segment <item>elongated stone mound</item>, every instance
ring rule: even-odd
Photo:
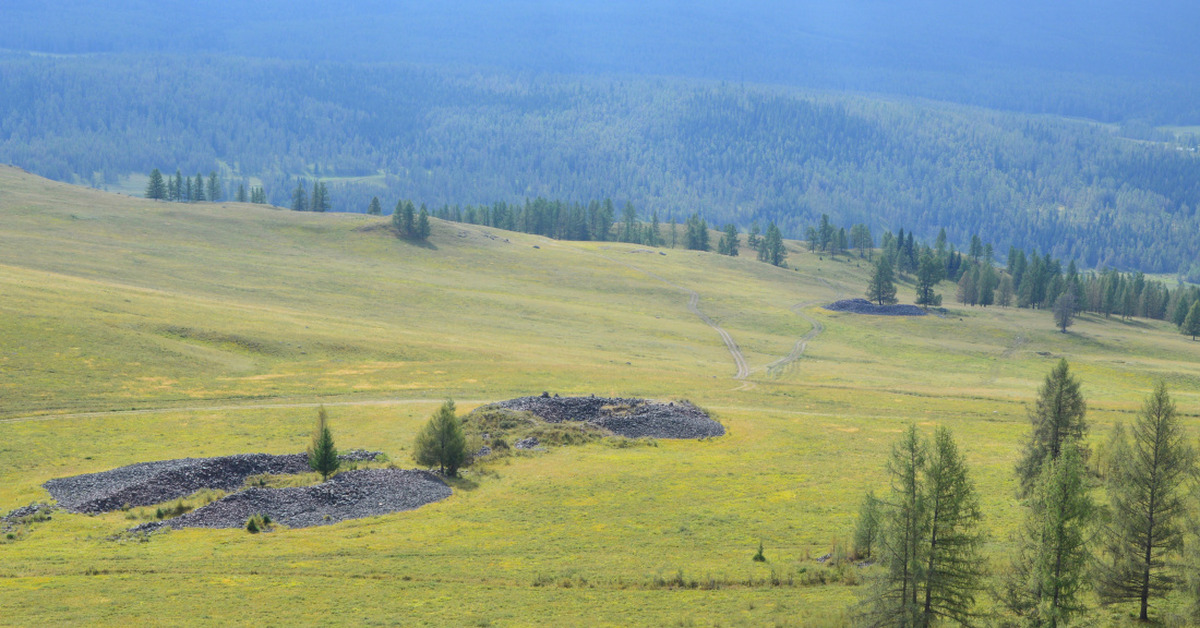
[[[240,488],[249,476],[261,474],[295,474],[309,472],[307,456],[303,454],[275,455],[257,453],[208,458],[188,458],[139,463],[106,471],[50,480],[43,485],[64,510],[83,513],[98,513],[112,511],[128,506],[147,506],[181,498],[203,489],[234,490]],[[354,450],[340,456],[344,461],[372,461],[379,453]]]
[[[151,522],[132,528],[134,532],[152,531],[166,527],[176,529],[191,527],[214,528],[243,528],[252,515],[268,515],[272,521],[294,528],[327,525],[347,520],[410,510],[450,497],[451,489],[436,475],[427,471],[390,469],[366,469],[340,473],[327,481],[314,486],[281,488],[253,488],[233,494],[173,519]]]
[[[547,422],[580,421],[606,429],[618,435],[631,438],[646,437],[673,439],[694,439],[724,435],[725,431],[722,425],[710,417],[705,411],[686,401],[665,403],[636,398],[570,397],[544,396],[523,397],[500,402],[480,408],[485,411],[489,407],[528,412]]]

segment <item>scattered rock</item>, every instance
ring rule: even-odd
[[[492,448],[484,444],[474,455],[475,458],[481,458],[490,455],[492,452]]]
[[[248,476],[262,474],[293,474],[310,472],[306,454],[273,455],[259,453],[209,458],[190,458],[140,463],[102,472],[49,480],[43,485],[62,508],[70,512],[91,513],[107,512],[130,506],[148,506],[184,497],[202,489],[234,490],[240,488]],[[352,450],[338,456],[345,461],[367,461],[375,459],[379,452]]]
[[[17,527],[28,523],[46,521],[51,519],[51,514],[55,509],[54,505],[43,503],[31,503],[30,505],[14,509],[7,514],[0,518],[0,532],[9,533]]]
[[[877,305],[861,298],[841,300],[826,306],[824,309],[836,312],[848,312],[858,314],[893,316],[924,316],[929,313],[923,308],[913,305]]]
[[[538,447],[540,443],[537,438],[531,436],[516,442],[513,446],[514,448],[524,450],[530,450]]]
[[[816,562],[824,564],[832,558],[832,554],[831,553],[827,553],[827,554],[820,557],[816,559]]]
[[[701,409],[687,402],[671,403],[666,404],[639,398],[567,397],[550,397],[548,392],[539,397],[523,397],[485,406],[480,409],[495,407],[517,411],[526,411],[548,422],[582,421],[628,438],[648,437],[680,439],[720,436],[725,433],[724,428]]]
[[[178,529],[188,527],[217,528],[242,528],[251,516],[258,514],[269,515],[272,521],[290,527],[307,527],[331,524],[346,520],[410,510],[451,496],[451,489],[433,473],[418,470],[368,469],[340,473],[326,482],[314,486],[273,489],[253,488],[233,494],[173,519],[143,524],[129,530],[134,533],[149,532],[164,528]]]

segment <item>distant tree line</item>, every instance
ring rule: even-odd
[[[1054,310],[1056,320],[1064,331],[1076,314],[1087,312],[1105,316],[1135,317],[1171,321],[1187,336],[1200,336],[1200,306],[1191,323],[1187,320],[1191,311],[1200,301],[1200,288],[1180,283],[1174,290],[1140,272],[1123,273],[1116,270],[1080,271],[1073,260],[1065,264],[1048,253],[1027,252],[1015,247],[1009,249],[1005,267],[996,266],[994,247],[973,233],[965,255],[949,243],[945,228],[940,230],[933,246],[918,242],[913,233],[902,228],[897,235],[888,230],[882,237],[879,256],[868,282],[867,298],[880,304],[896,303],[895,275],[913,274],[917,305],[940,306],[943,298],[934,289],[944,279],[955,283],[955,298],[962,305],[1015,307]],[[834,226],[827,215],[822,215],[820,224],[807,228],[809,250],[833,255],[857,253],[860,258],[872,257],[872,238],[868,226],[856,224],[848,231]]]
[[[652,212],[646,222],[631,202],[624,203],[618,220],[612,199],[594,200],[584,203],[539,198],[526,200],[523,204],[499,202],[474,206],[445,205],[431,212],[433,216],[443,220],[481,225],[544,236],[560,240],[624,242],[659,247],[682,247],[690,250],[711,251],[709,223],[695,212],[680,226],[674,217],[664,227],[657,212]],[[756,221],[747,240],[747,245],[756,250],[760,261],[781,267],[787,257],[781,230],[772,222],[764,235],[759,237]],[[731,223],[725,226],[717,245],[717,253],[736,257],[740,252],[739,228]],[[369,214],[379,211],[378,198],[374,197],[366,210]]]
[[[179,202],[215,202],[223,199],[223,188],[220,176],[216,171],[212,171],[206,179],[199,173],[193,178],[183,176],[178,168],[173,176],[164,176],[158,168],[154,168],[150,172],[144,196],[149,199]]]

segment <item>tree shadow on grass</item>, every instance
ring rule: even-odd
[[[455,477],[444,477],[442,478],[453,490],[472,491],[479,487],[479,483],[472,479],[459,476]]]

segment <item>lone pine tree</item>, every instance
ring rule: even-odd
[[[880,305],[896,303],[896,289],[894,281],[892,265],[888,257],[882,255],[874,266],[866,294],[868,299]]]
[[[162,200],[167,197],[167,188],[162,175],[158,168],[154,168],[150,173],[145,196],[147,199]]]
[[[307,452],[309,466],[312,470],[321,474],[323,480],[327,480],[330,475],[337,471],[340,465],[340,461],[331,431],[328,425],[328,414],[322,405],[318,411],[318,415],[314,428],[310,445]]]

